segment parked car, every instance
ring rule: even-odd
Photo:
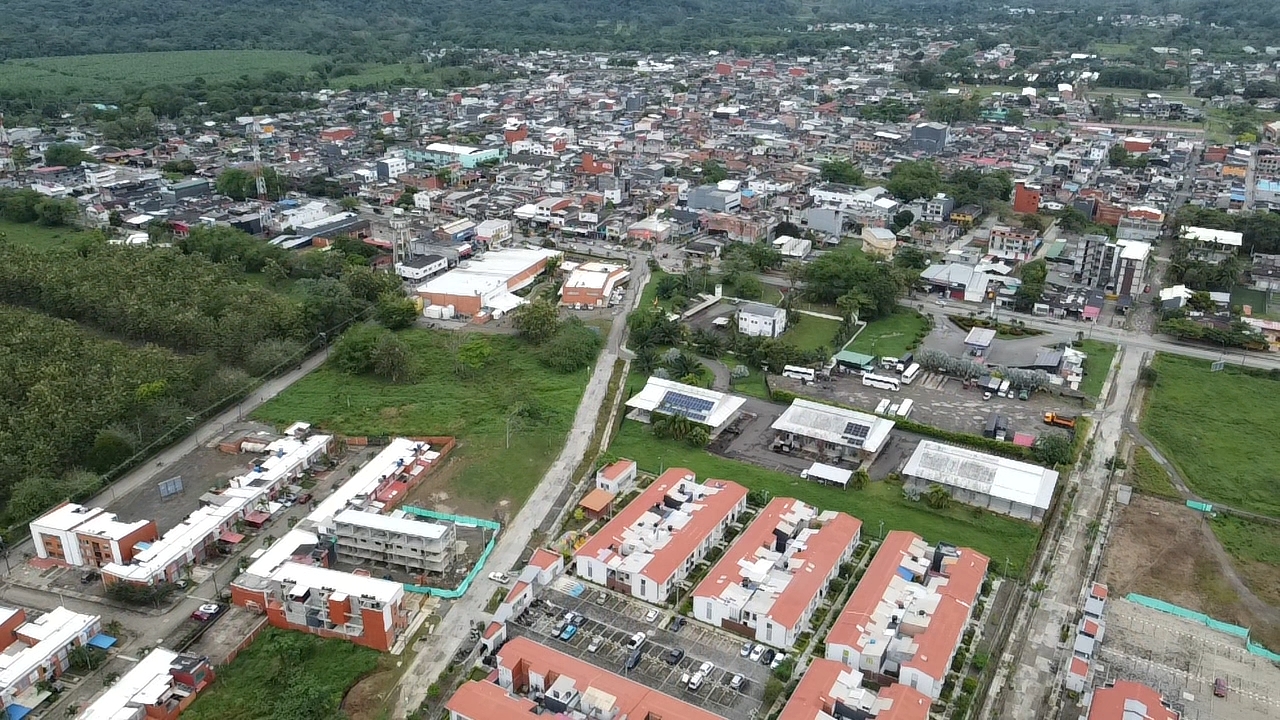
[[[595,636],[591,641],[587,648],[588,652],[593,653],[597,652],[603,644],[603,638],[600,636]]]
[[[774,649],[768,648],[765,651],[759,659],[762,664],[768,665],[772,663],[777,653]]]
[[[676,665],[684,658],[685,652],[681,649],[677,648],[673,648],[667,653],[666,661],[671,665]]]
[[[488,575],[489,579],[499,584],[505,584],[510,581],[510,577],[506,573],[498,572],[490,572]]]
[[[694,673],[688,683],[688,689],[692,691],[698,690],[704,682],[705,676],[701,671]]]
[[[645,622],[651,623],[657,620],[659,612],[655,609],[650,609],[646,614],[644,618]]]
[[[766,648],[762,645],[756,644],[748,657],[751,662],[759,662],[764,653]]]
[[[714,664],[709,661],[705,661],[700,665],[699,671],[704,677],[709,675],[713,672],[715,667]]]
[[[669,629],[673,632],[678,632],[685,626],[686,622],[685,618],[681,616],[676,616],[670,624]]]
[[[1215,697],[1226,698],[1228,694],[1228,686],[1227,681],[1223,678],[1220,677],[1215,679],[1213,692],[1214,692]]]
[[[631,654],[628,658],[625,665],[625,670],[634,670],[638,665],[642,656],[641,650],[637,648]]]
[[[302,504],[304,505],[311,502],[313,498],[312,493],[307,492],[298,496],[297,500],[298,504]]]
[[[729,682],[730,689],[731,688],[738,691],[744,691],[748,683],[742,674],[735,673]]]
[[[770,663],[770,668],[776,670],[784,661],[788,659],[787,655],[783,653],[778,653],[775,657]]]
[[[222,606],[216,603],[207,603],[202,605],[189,616],[194,620],[202,622],[208,621],[216,617],[222,610]]]
[[[748,657],[752,650],[753,646],[751,642],[747,642],[742,645],[740,652],[740,657]]]
[[[558,637],[564,641],[568,641],[574,637],[578,631],[578,627],[573,625],[567,625]]]
[[[600,591],[595,596],[595,603],[598,605],[605,605],[607,598],[606,592]]]
[[[587,619],[584,615],[576,613],[570,622],[573,626],[581,628],[585,623]]]
[[[80,584],[87,584],[96,580],[100,577],[100,573],[96,571],[91,570],[83,574],[80,579]]]
[[[643,646],[647,639],[647,635],[643,632],[637,632],[627,641],[627,648],[630,649],[637,650]]]

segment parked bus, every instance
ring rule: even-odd
[[[884,415],[888,410],[892,401],[886,398],[880,401],[876,408],[875,413],[879,415]]]
[[[913,407],[914,403],[912,399],[908,398],[903,400],[897,411],[896,415],[904,419],[909,417]]]
[[[877,388],[896,392],[900,390],[900,383],[898,379],[890,377],[871,374],[865,374],[862,378],[862,383],[864,386]]]
[[[811,383],[815,381],[816,374],[814,369],[800,366],[786,365],[781,376],[800,380]]]
[[[919,363],[912,363],[902,375],[901,380],[902,384],[909,384],[913,382],[920,373],[921,369]]]

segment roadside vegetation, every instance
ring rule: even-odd
[[[1251,590],[1265,602],[1273,606],[1280,606],[1280,527],[1221,513],[1210,521],[1210,528],[1231,557],[1242,578]],[[1271,647],[1272,650],[1280,650],[1280,647]]]
[[[1156,497],[1169,499],[1180,503],[1183,499],[1172,483],[1168,473],[1153,457],[1147,449],[1138,445],[1134,450],[1133,460],[1127,470],[1126,477],[1126,482],[1140,492]]]
[[[1273,468],[1280,466],[1280,445],[1275,442],[1275,428],[1280,426],[1280,408],[1272,400],[1280,389],[1280,380],[1263,371],[1248,371],[1229,365],[1221,372],[1210,372],[1210,362],[1159,353],[1148,372],[1154,379],[1141,427],[1143,431],[1178,468],[1192,489],[1205,499],[1255,513],[1280,517],[1280,496],[1276,496]]]
[[[1091,340],[1086,340],[1074,346],[1079,350],[1086,353],[1087,357],[1084,364],[1084,377],[1080,384],[1080,391],[1090,398],[1097,398],[1101,392],[1118,348],[1114,343]]]
[[[324,639],[305,633],[267,628],[257,640],[238,655],[232,663],[219,669],[215,683],[202,693],[183,714],[184,720],[337,720],[347,716],[339,710],[343,695],[364,675],[374,670],[378,663],[379,653],[341,639]]]

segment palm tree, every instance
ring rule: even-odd
[[[924,498],[928,506],[934,509],[945,509],[950,506],[952,499],[950,494],[945,487],[939,484],[932,484],[926,492]]]

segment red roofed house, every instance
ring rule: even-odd
[[[1128,720],[1132,718],[1141,718],[1145,720],[1180,720],[1180,714],[1167,706],[1159,692],[1145,685],[1129,681],[1117,681],[1113,686],[1097,688],[1093,692],[1087,720]]]
[[[837,576],[840,566],[851,558],[860,538],[861,521],[846,514],[830,511],[822,512],[798,500],[776,497],[741,534],[693,592],[693,617],[699,621],[725,628],[761,643],[783,649],[790,649],[800,633],[806,631],[813,613],[825,597],[828,585]]]
[[[878,693],[862,687],[862,674],[838,662],[822,659],[814,659],[785,706],[777,720],[829,720],[836,717],[852,717],[867,720],[928,720],[931,702],[928,697],[901,684],[893,684]],[[845,712],[837,715],[836,703],[844,707]]]
[[[721,716],[652,689],[541,645],[527,638],[517,636],[497,651],[497,682],[503,689],[542,694],[541,703],[549,713],[594,718],[630,718],[636,720],[723,720]],[[468,720],[512,720],[509,714],[491,714],[481,717],[472,717]]]
[[[344,126],[325,128],[320,134],[321,139],[327,142],[342,142],[355,138],[356,132],[353,128]]]
[[[637,472],[637,465],[635,461],[627,459],[621,459],[616,462],[600,469],[596,476],[596,487],[613,493],[617,496],[625,495],[634,489]]]
[[[564,573],[564,559],[560,554],[539,547],[534,553],[503,601],[495,611],[493,617],[494,621],[501,623],[523,612],[530,604],[534,597],[536,591],[550,584]]]
[[[511,695],[494,683],[482,681],[470,681],[462,685],[446,703],[446,708],[450,714],[450,720],[508,720],[522,713],[532,714],[538,705],[530,699]]]
[[[746,507],[747,488],[731,481],[709,480],[704,484],[698,484],[692,471],[682,468],[673,468],[666,471],[599,531],[575,553],[576,573],[578,577],[653,603],[664,603],[674,588],[723,536],[725,529]]]
[[[828,635],[825,656],[865,672],[898,677],[899,681],[935,699],[940,695],[942,683],[978,597],[987,571],[988,559],[974,550],[942,544],[932,549],[918,535],[904,531],[892,531],[887,536]]]

